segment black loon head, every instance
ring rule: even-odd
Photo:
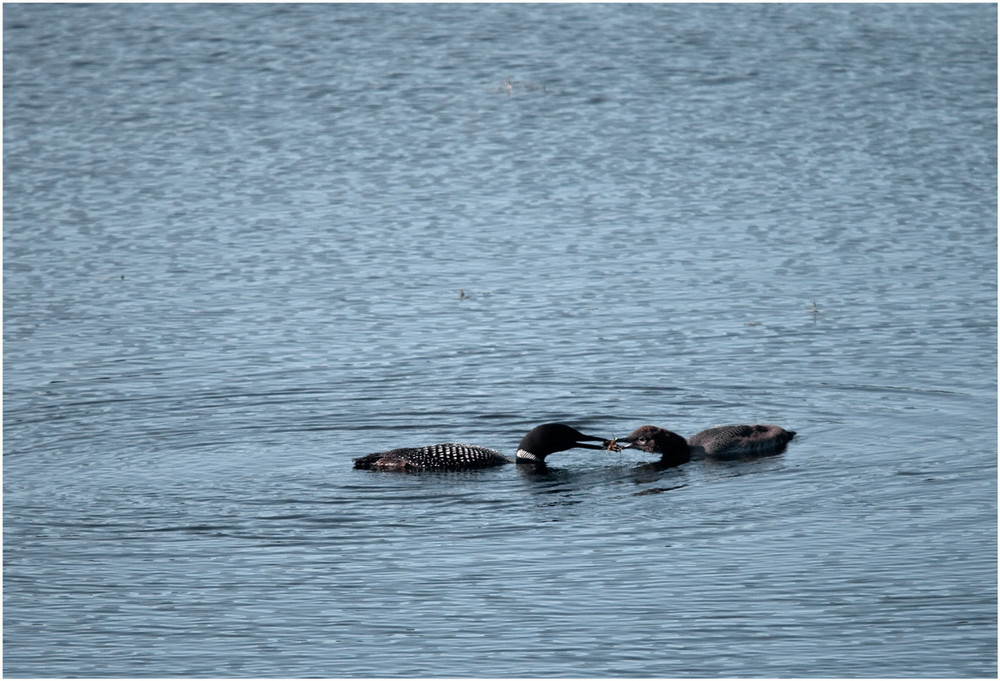
[[[676,465],[690,461],[690,451],[687,441],[681,436],[671,431],[651,425],[646,425],[637,429],[627,437],[620,438],[619,442],[626,442],[623,448],[635,448],[650,453],[657,453],[661,455],[661,462]]]
[[[574,448],[597,449],[605,449],[604,438],[586,435],[567,425],[553,423],[538,426],[527,433],[520,442],[516,456],[517,463],[525,463],[544,464],[544,458],[550,454]],[[596,442],[602,444],[587,444],[591,442]]]

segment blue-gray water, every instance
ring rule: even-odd
[[[4,473],[3,671],[6,676],[994,676],[997,672],[997,89],[995,5],[30,6],[4,5]],[[391,447],[459,440],[512,451],[528,428],[555,420],[607,437],[650,422],[688,435],[716,423],[776,422],[800,434],[781,457],[643,473],[641,453],[562,452],[542,476],[505,467],[470,473],[407,475],[353,471],[351,458]]]

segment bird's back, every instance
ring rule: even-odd
[[[730,456],[764,456],[780,453],[794,436],[795,432],[785,430],[775,425],[726,425],[706,429],[689,438],[688,443],[693,451],[700,452],[707,456],[721,457]]]
[[[438,469],[456,470],[486,468],[514,462],[496,450],[473,445],[450,443],[413,448],[402,448],[389,451],[370,454],[354,460],[355,468],[378,470],[431,470]]]

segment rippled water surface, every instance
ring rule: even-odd
[[[3,672],[7,676],[995,676],[997,672],[996,6],[990,5],[306,5],[9,5],[4,6],[4,464]],[[717,423],[774,422],[800,433],[781,457],[645,471],[646,454],[575,450],[554,455],[545,474],[514,469],[410,475],[354,471],[351,458],[392,447],[458,440],[512,451],[528,428],[556,420],[606,438],[651,422],[687,435]]]

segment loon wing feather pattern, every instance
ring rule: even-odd
[[[708,457],[768,456],[781,453],[795,436],[796,432],[785,430],[777,425],[727,425],[714,427],[700,432],[690,438],[688,442],[693,450],[702,452]]]
[[[498,451],[478,446],[453,443],[445,443],[416,448],[404,448],[378,453],[373,453],[355,460],[355,468],[381,470],[430,470],[439,469],[458,470],[491,467],[514,462]]]

